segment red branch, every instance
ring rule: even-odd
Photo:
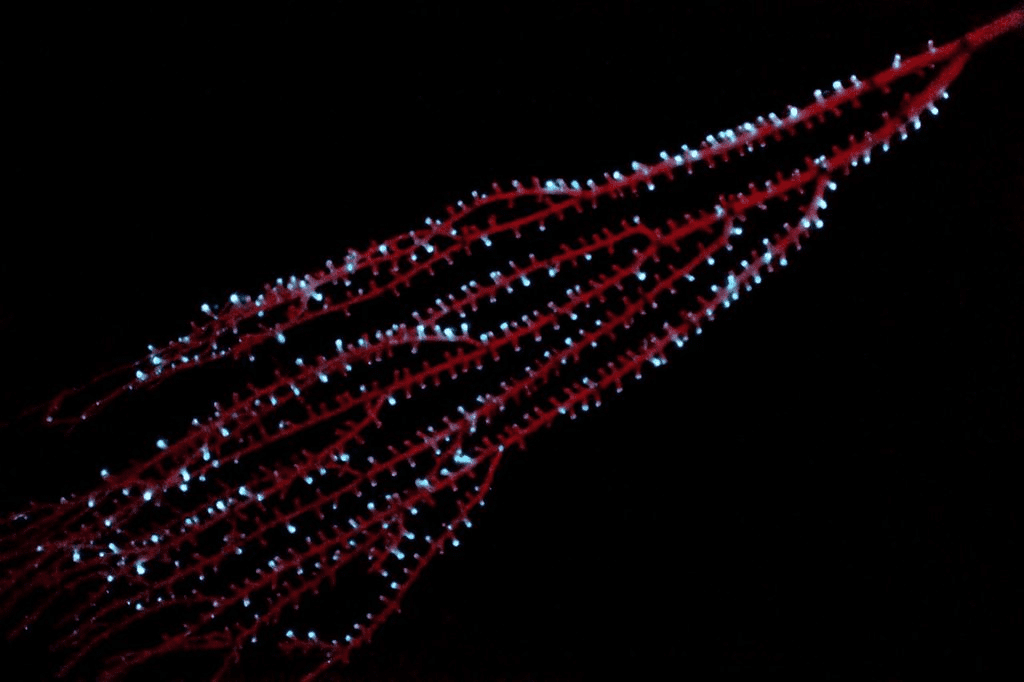
[[[902,61],[866,80],[837,81],[803,108],[757,118],[650,164],[633,163],[631,172],[605,174],[602,180],[511,183],[452,206],[444,219],[427,219],[424,227],[354,252],[312,274],[268,284],[258,296],[234,295],[183,336],[81,387],[64,391],[44,408],[46,421],[66,425],[93,418],[128,393],[153,390],[167,380],[225,360],[255,359],[323,317],[352,318],[405,295],[415,307],[393,318],[373,313],[375,327],[349,342],[338,339],[312,361],[298,360],[261,385],[250,385],[149,457],[105,478],[97,489],[18,514],[6,522],[0,545],[0,610],[23,613],[13,635],[60,609],[52,628],[64,675],[98,657],[102,674],[113,680],[158,657],[197,649],[226,652],[218,678],[260,637],[276,639],[284,650],[317,657],[311,680],[348,658],[393,613],[428,561],[454,543],[471,510],[482,503],[503,454],[561,416],[589,410],[649,365],[663,365],[670,345],[681,346],[717,314],[786,260],[815,228],[838,177],[903,137],[937,106],[975,48],[1024,23],[1024,12],[1015,11],[961,39]],[[720,198],[703,210],[662,221],[645,221],[632,207],[687,178],[837,119],[846,109],[865,107],[865,98],[896,91],[904,97],[880,108],[876,125],[851,133],[848,145],[823,149],[799,168]],[[380,604],[332,638],[295,634],[292,612],[325,587],[338,592],[352,569],[376,579]],[[181,627],[142,649],[122,650],[117,642],[157,617],[177,619]],[[302,439],[327,426],[335,435],[307,449]],[[514,256],[504,267],[477,272],[497,252]],[[411,418],[419,425],[407,434],[399,426]],[[615,212],[636,217],[603,224]],[[434,299],[414,303],[424,291]]]

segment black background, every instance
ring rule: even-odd
[[[1017,35],[990,46],[972,60],[939,116],[908,142],[843,182],[825,214],[827,226],[788,267],[719,319],[699,340],[596,413],[538,436],[527,453],[509,459],[460,550],[435,561],[394,618],[337,678],[351,680],[803,679],[840,680],[1006,679],[1022,642],[1019,469],[1023,372],[1021,364],[1024,233],[1024,112],[1015,99],[1024,75],[1024,41]],[[1009,9],[1004,2],[687,2],[675,7],[627,1],[566,3],[514,2],[275,5],[146,3],[127,9],[42,6],[30,17],[11,18],[3,90],[3,237],[0,243],[0,389],[4,416],[185,330],[202,302],[258,289],[270,278],[309,271],[353,246],[409,229],[495,179],[595,176],[791,103],[854,72],[863,77],[923,48],[929,37],[943,43]],[[0,442],[0,493],[52,496],[83,486],[68,473],[60,441],[21,430]],[[271,661],[256,679],[291,679],[288,661]]]

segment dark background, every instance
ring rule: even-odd
[[[1011,36],[975,56],[937,120],[844,183],[831,199],[824,229],[788,267],[718,320],[701,339],[598,412],[538,436],[527,453],[509,459],[460,550],[435,562],[395,617],[338,677],[348,680],[804,679],[833,680],[1001,679],[1018,670],[1022,623],[1020,482],[1024,257],[1024,113],[1016,99],[1024,74],[1024,40]],[[802,104],[834,80],[884,69],[897,51],[907,55],[956,37],[1008,9],[1005,2],[687,2],[673,8],[638,2],[521,2],[340,4],[200,5],[142,3],[131,9],[44,6],[7,24],[14,38],[4,59],[0,270],[0,393],[4,416],[184,331],[203,301],[222,301],[232,290],[257,291],[268,278],[309,271],[348,248],[413,227],[496,179],[597,175],[791,103]],[[51,497],[77,488],[58,440],[19,431],[0,451],[0,492]],[[283,660],[264,669],[262,679],[290,679]]]

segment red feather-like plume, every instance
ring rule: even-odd
[[[249,645],[262,637],[313,657],[312,680],[349,657],[394,611],[430,560],[451,545],[485,496],[503,457],[560,417],[590,410],[650,367],[660,366],[712,319],[789,259],[821,225],[829,194],[850,170],[887,151],[937,110],[975,49],[1024,23],[1020,8],[958,40],[903,59],[870,78],[837,80],[802,107],[791,107],[707,136],[704,141],[593,179],[496,183],[418,228],[349,254],[309,275],[272,282],[256,295],[233,294],[222,306],[203,306],[204,318],[181,337],[52,400],[35,412],[57,427],[103,418],[110,405],[220,367],[250,366],[213,411],[121,472],[104,472],[100,486],[59,501],[35,505],[5,520],[0,538],[0,608],[17,616],[11,636],[43,623],[52,633],[63,676],[94,669],[114,680],[159,657],[193,649],[223,651],[220,679]],[[303,607],[319,592],[359,605],[359,617],[336,633],[312,634],[301,628]],[[675,212],[683,202],[706,201],[689,214]],[[292,347],[311,351],[276,364]],[[339,338],[324,336],[328,327],[346,330]]]

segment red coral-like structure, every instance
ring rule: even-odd
[[[294,336],[315,351],[252,380],[177,437],[156,442],[154,454],[119,472],[103,472],[99,487],[50,504],[38,504],[4,521],[0,538],[0,607],[19,615],[12,636],[44,623],[52,632],[63,676],[86,668],[115,680],[159,657],[197,649],[223,652],[219,680],[252,644],[265,639],[315,658],[306,679],[316,679],[368,640],[393,612],[431,559],[458,542],[458,533],[485,496],[503,456],[563,415],[574,417],[666,357],[792,255],[817,228],[836,180],[918,127],[943,99],[975,49],[1024,22],[1020,9],[949,44],[901,60],[871,78],[835,82],[809,103],[710,135],[701,143],[599,179],[498,184],[415,230],[350,253],[316,273],[270,284],[257,296],[234,294],[182,337],[96,379],[92,384],[63,392],[41,409],[47,423],[69,425],[96,418],[111,404],[216,365],[243,364],[290,348]],[[736,168],[770,144],[784,150],[791,137],[803,158],[794,170],[710,199],[695,215],[672,213],[688,182]],[[330,635],[300,630],[301,608],[322,591],[357,605],[360,616]],[[839,121],[855,128],[843,142],[803,133]],[[325,338],[318,321],[344,319],[346,338]]]

